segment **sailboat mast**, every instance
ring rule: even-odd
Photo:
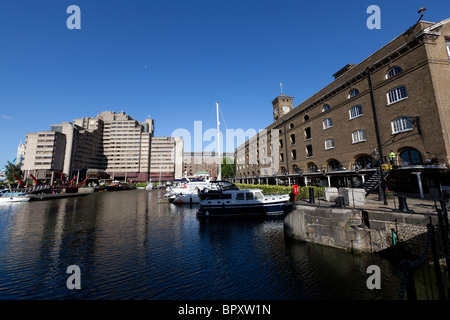
[[[217,140],[218,148],[217,146],[218,154],[218,175],[217,179],[218,181],[222,180],[221,173],[221,163],[220,144],[220,132],[219,125],[220,127],[219,117],[219,104],[220,103],[216,102],[217,116]]]

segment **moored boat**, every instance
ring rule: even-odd
[[[283,215],[290,208],[289,199],[289,194],[281,195],[264,195],[260,189],[240,189],[232,183],[227,181],[216,181],[215,183],[211,183],[212,187],[199,193],[200,201],[200,207],[197,213],[197,217],[253,216],[253,215],[274,216]]]
[[[13,202],[27,202],[31,199],[30,198],[27,193],[17,192],[2,192],[0,195],[0,203]]]

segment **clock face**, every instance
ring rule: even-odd
[[[284,106],[283,109],[284,113],[288,113],[290,110],[291,109],[287,106]]]

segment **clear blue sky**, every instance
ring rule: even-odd
[[[424,20],[437,22],[450,17],[450,0],[395,0],[309,1],[289,0],[157,1],[41,0],[37,1],[3,0],[0,12],[0,129],[1,144],[0,167],[15,158],[18,143],[25,140],[26,133],[49,129],[50,125],[86,116],[94,116],[103,111],[124,111],[141,122],[150,115],[155,121],[155,136],[170,136],[175,129],[182,128],[193,131],[194,121],[203,121],[203,130],[216,127],[214,110],[215,102],[219,101],[225,120],[222,124],[222,129],[263,129],[272,122],[272,101],[280,92],[279,83],[283,83],[285,94],[295,97],[293,105],[297,105],[334,80],[332,74],[348,63],[358,63],[414,24],[419,19],[418,8],[428,6]],[[67,7],[74,4],[81,8],[81,30],[70,30],[66,27]],[[369,30],[365,24],[370,15],[365,12],[369,5],[378,5],[381,10],[381,30]]]

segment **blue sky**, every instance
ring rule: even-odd
[[[279,83],[283,82],[283,92],[295,98],[293,105],[297,105],[334,80],[331,75],[348,63],[358,63],[414,24],[419,19],[418,8],[428,6],[424,20],[437,22],[450,17],[450,2],[446,0],[427,1],[403,0],[396,1],[364,0],[327,1],[261,0],[157,1],[43,0],[37,1],[3,0],[0,13],[0,128],[1,144],[0,167],[15,158],[18,143],[25,140],[26,133],[49,129],[50,125],[87,116],[94,116],[103,111],[124,111],[141,122],[150,115],[155,121],[155,136],[170,136],[175,129],[183,128],[193,132],[194,121],[203,121],[203,131],[216,126],[214,110],[215,102],[219,100],[224,119],[221,129],[263,129],[272,122],[272,101],[280,92]],[[66,27],[67,7],[73,4],[81,8],[81,30],[70,30]],[[381,30],[369,30],[365,24],[370,15],[365,12],[370,5],[378,5],[381,10]]]

